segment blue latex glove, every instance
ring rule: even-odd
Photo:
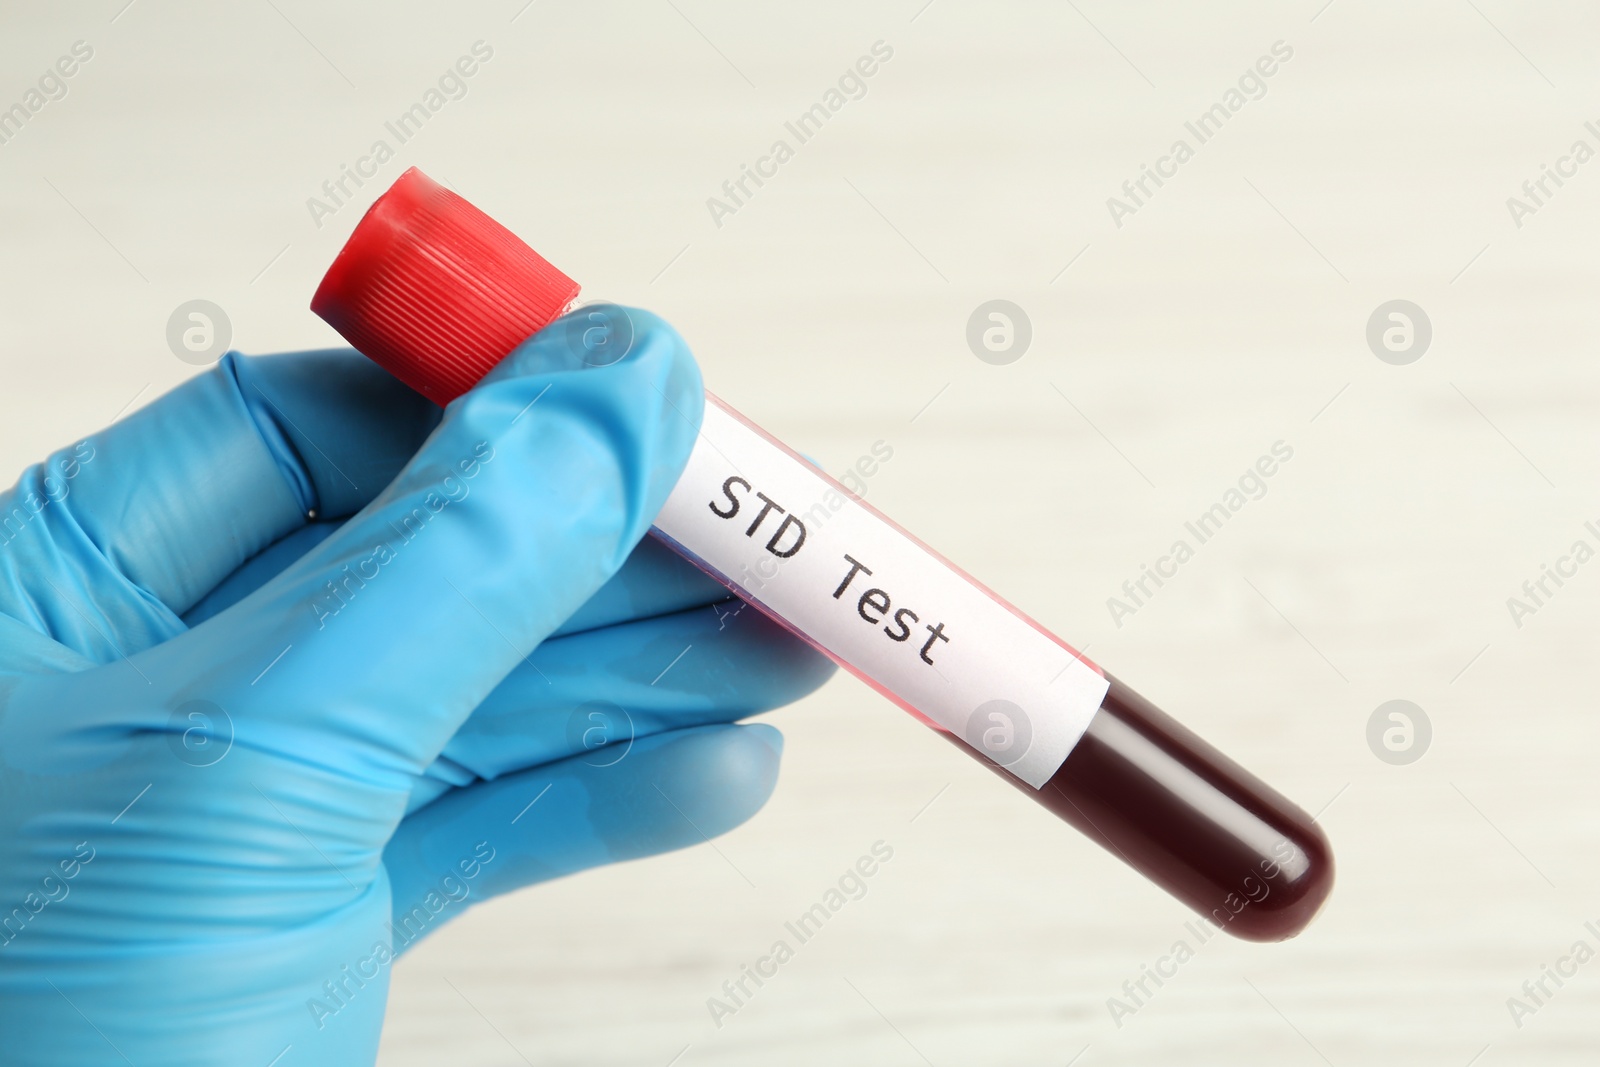
[[[623,361],[592,369],[564,347],[560,325],[535,337],[443,413],[352,352],[237,359],[29,471],[0,504],[0,1039],[6,1063],[352,1065],[375,1059],[392,958],[474,902],[588,867],[696,844],[749,818],[774,788],[781,739],[771,727],[725,725],[810,692],[832,668],[643,535],[681,470],[697,432],[702,396],[698,371],[678,335],[654,317],[633,311],[636,344]]]

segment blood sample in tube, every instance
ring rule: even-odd
[[[1334,864],[1327,839],[1312,817],[708,392],[700,435],[651,532],[751,604],[805,640],[1226,932],[1258,942],[1292,937],[1308,925],[1331,890]],[[495,363],[575,304],[579,286],[505,228],[413,167],[370,207],[320,284],[311,307],[359,350],[441,406],[470,389]],[[608,360],[632,330],[625,308],[589,304],[569,323]]]

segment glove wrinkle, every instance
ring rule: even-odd
[[[55,469],[72,450],[61,450],[48,461],[29,467],[12,490],[0,496],[0,522],[11,522],[24,515],[18,526],[5,526],[6,538],[0,545],[0,612],[97,664],[105,664],[173,637],[187,628],[161,600],[117,567],[91,528],[80,519],[75,495],[50,489],[65,484],[45,472]]]
[[[248,369],[260,361],[248,360],[239,353],[229,352],[218,366],[216,373],[229,383],[238,396],[263,444],[275,462],[303,514],[317,510],[319,502],[304,459],[277,419],[287,417],[267,396],[256,382],[254,373]]]

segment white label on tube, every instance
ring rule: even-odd
[[[683,474],[656,520],[656,531],[886,695],[956,735],[1037,790],[1060,768],[1100,705],[1109,687],[1104,677],[1054,639],[978,586],[889,521],[708,395],[702,430]]]

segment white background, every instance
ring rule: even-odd
[[[715,392],[837,473],[881,438],[895,448],[867,498],[1320,816],[1342,864],[1334,897],[1308,934],[1280,947],[1213,940],[1120,1029],[1105,1002],[1184,934],[1182,908],[849,677],[772,718],[789,736],[783,781],[765,812],[718,844],[537,888],[475,910],[397,967],[383,1063],[408,1064],[1042,1064],[1114,1064],[1573,1064],[1593,1062],[1600,963],[1590,964],[1519,1031],[1505,1002],[1600,917],[1592,618],[1600,599],[1598,562],[1516,629],[1505,602],[1598,518],[1594,264],[1600,161],[1592,162],[1519,230],[1504,203],[1600,116],[1596,15],[1581,5],[1516,5],[1504,0],[1195,5],[723,2],[366,4],[0,3],[0,102],[9,104],[78,38],[97,55],[0,156],[0,456],[12,471],[196,373],[166,350],[164,321],[179,302],[202,296],[228,309],[238,348],[259,353],[335,342],[305,304],[369,196],[416,163],[512,227],[599,296],[656,308],[688,336]],[[316,229],[305,200],[481,37],[496,55],[352,205]],[[714,1030],[704,1002],[880,837],[895,858],[735,1019]],[[879,38],[896,51],[870,85],[720,230],[704,203]],[[1104,202],[1280,38],[1295,58],[1120,231]],[[1280,438],[1295,456],[1147,607],[1115,628],[1104,603]],[[1372,709],[1395,697],[1418,702],[1435,726],[1431,750],[1409,767],[1381,763],[1364,740]],[[980,363],[963,339],[969,313],[1001,296],[1032,316],[1033,348],[1009,367]],[[1394,297],[1427,309],[1435,340],[1419,363],[1390,367],[1365,347],[1368,314]]]

